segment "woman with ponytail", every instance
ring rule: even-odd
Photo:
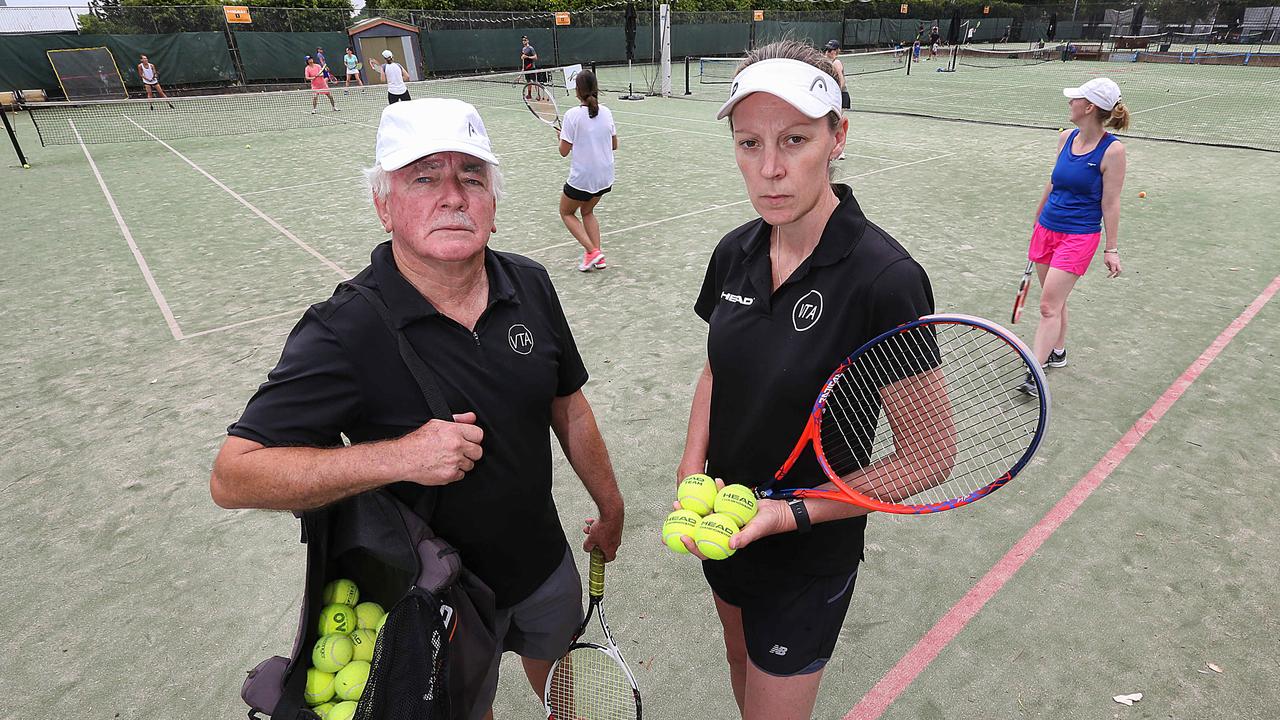
[[[1126,130],[1130,119],[1117,84],[1108,78],[1095,78],[1076,88],[1067,88],[1062,91],[1069,100],[1070,120],[1077,128],[1060,134],[1056,164],[1036,211],[1034,228],[1027,259],[1034,263],[1042,289],[1040,304],[1040,321],[1032,347],[1038,361],[1049,367],[1066,366],[1067,299],[1079,278],[1085,273],[1096,252],[1104,228],[1106,237],[1103,259],[1109,278],[1115,278],[1122,272],[1118,244],[1121,193],[1126,173],[1125,147],[1106,129]],[[1019,389],[1028,394],[1036,394],[1036,386],[1029,379]]]
[[[610,191],[614,180],[614,152],[619,147],[612,113],[598,102],[598,80],[590,70],[582,70],[575,77],[576,96],[581,104],[567,111],[562,120],[559,151],[563,158],[572,154],[569,178],[564,186],[559,208],[561,219],[574,237],[584,248],[584,256],[577,269],[584,272],[607,267],[601,248],[601,233],[594,211],[601,197]]]

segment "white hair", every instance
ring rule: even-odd
[[[375,165],[362,171],[370,194],[370,199],[377,198],[386,198],[390,192],[390,173],[386,171],[379,165]],[[499,167],[485,162],[488,171],[491,191],[496,202],[501,201],[504,193],[504,179]]]

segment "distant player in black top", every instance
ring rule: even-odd
[[[866,218],[848,186],[828,184],[831,163],[843,149],[848,130],[830,63],[808,45],[784,40],[750,52],[741,66],[720,117],[730,117],[736,157],[751,203],[760,217],[728,233],[714,250],[694,310],[709,325],[707,361],[694,392],[684,453],[676,478],[699,472],[751,487],[769,479],[787,457],[826,378],[849,353],[878,334],[934,310],[928,276],[897,241]],[[758,514],[730,542],[738,551],[726,560],[702,562],[723,628],[733,692],[742,717],[776,720],[810,720],[823,670],[833,651],[847,612],[862,553],[866,511],[834,500],[791,500],[761,500]],[[785,481],[789,487],[822,485],[827,481],[811,451],[797,459]],[[699,555],[691,539],[685,546]]]

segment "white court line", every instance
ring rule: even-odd
[[[733,202],[712,206],[682,214],[623,228],[601,233],[602,237],[628,232],[672,221],[743,204],[749,202],[749,198]],[[946,158],[956,154],[952,152],[927,158],[840,178],[835,182],[843,182],[909,166],[930,162]],[[558,248],[578,244],[576,240],[572,240],[521,253],[523,255],[531,255]]]
[[[192,167],[251,211],[305,251],[310,254],[343,278],[348,278],[352,275],[300,239],[290,231],[241,196],[174,148],[128,117],[124,116],[126,120],[133,124],[146,134]]]
[[[336,178],[291,186],[270,188],[240,193],[243,196],[253,195],[267,193],[298,189],[317,185],[363,179],[363,176],[347,176],[349,177]]]
[[[165,298],[159,288],[148,266],[120,212],[97,166],[73,122],[67,120],[81,148],[104,195],[121,232],[124,237],[155,300],[175,340],[182,340],[184,336]]]
[[[1225,94],[1231,91],[1223,91],[1221,92],[1205,95],[1198,97],[1149,108],[1133,111],[1130,115],[1135,115],[1147,112],[1166,108],[1174,106],[1197,101]]]
[[[185,337],[192,338],[233,329],[273,319],[292,314],[300,313],[298,309],[293,309],[274,314],[201,331],[192,333]]]

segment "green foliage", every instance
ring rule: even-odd
[[[243,4],[237,0],[163,0],[165,6],[156,6],[156,0],[90,0],[90,14],[81,16],[79,24],[81,33],[126,34],[220,31],[226,29],[222,6]],[[270,7],[250,6],[251,23],[233,29],[250,31],[341,31],[349,25],[354,11],[350,0],[281,0]]]

